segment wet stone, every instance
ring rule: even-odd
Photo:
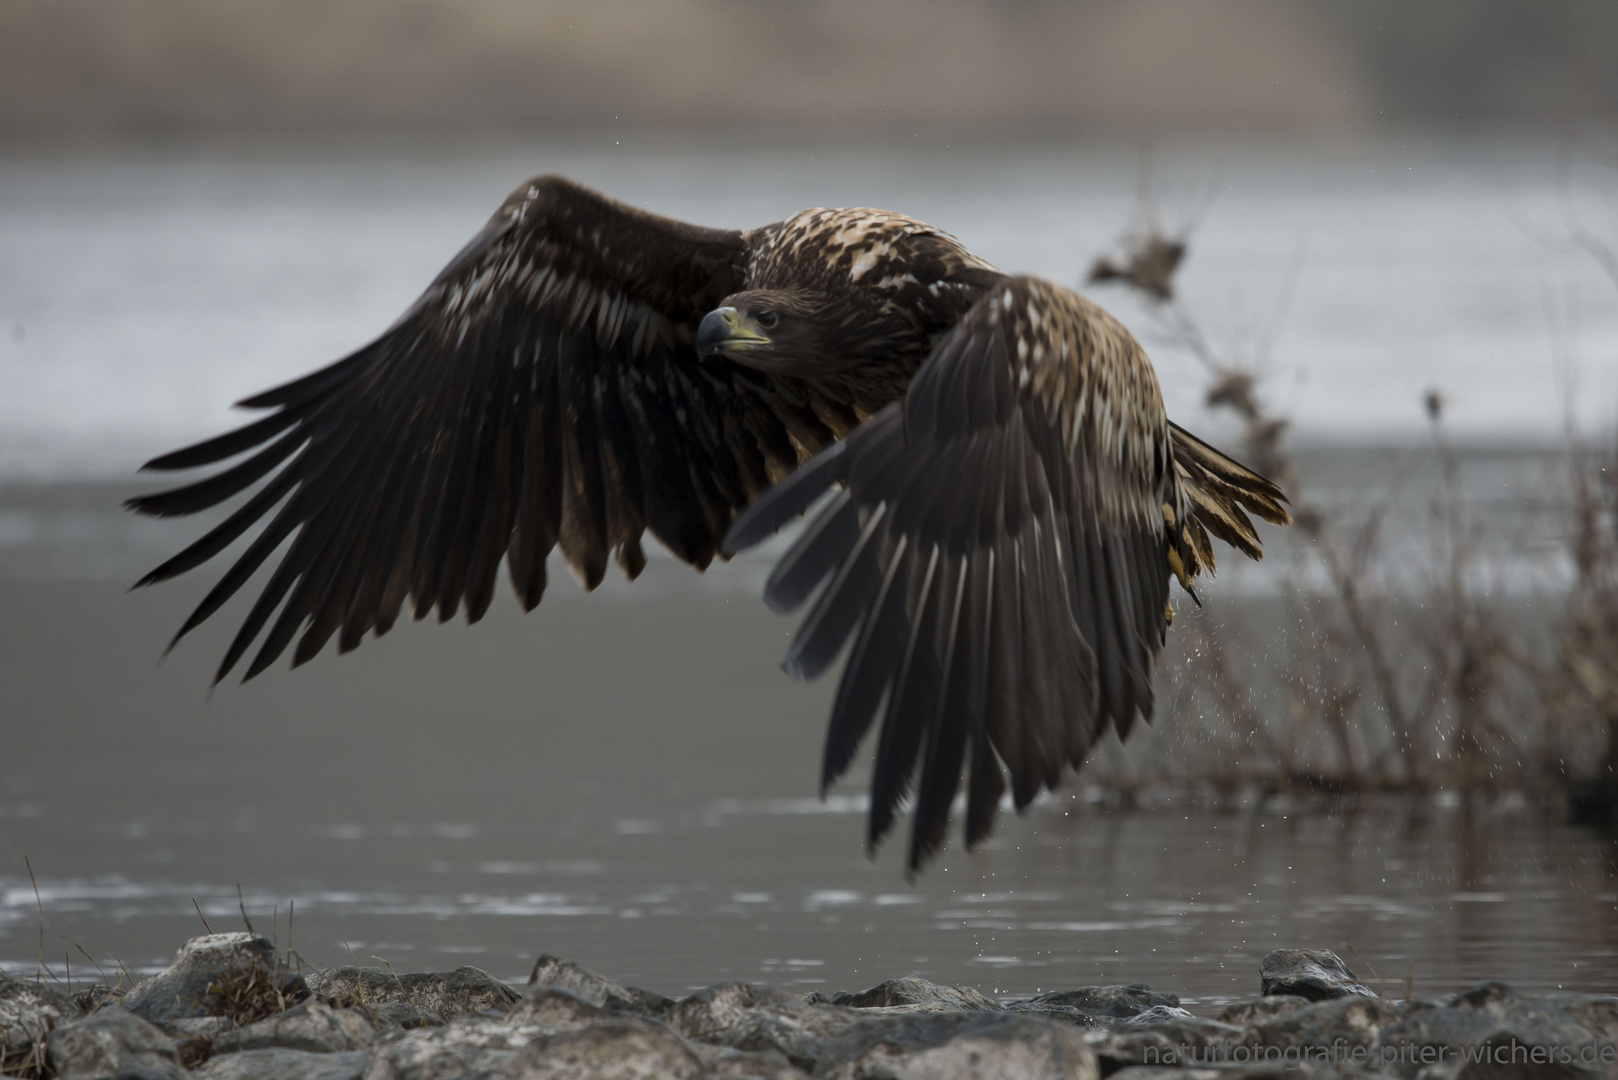
[[[1588,1078],[1606,1077],[1616,1062],[1601,1060],[1600,1047],[1609,1046],[1600,1029],[1579,1020],[1565,1008],[1579,1004],[1563,997],[1521,995],[1504,983],[1490,982],[1435,1003],[1417,1003],[1401,1021],[1382,1029],[1372,1049],[1373,1060],[1387,1073],[1409,1080],[1436,1061],[1459,1066],[1444,1073],[1459,1078],[1503,1077]],[[1507,1061],[1467,1062],[1467,1050],[1504,1048]],[[1591,1056],[1581,1061],[1580,1052]]]
[[[1168,1063],[1178,1063],[1182,1055],[1181,1049],[1164,1034],[1149,1029],[1125,1032],[1105,1032],[1086,1035],[1086,1039],[1097,1058],[1101,1074],[1109,1077],[1131,1067],[1140,1066],[1158,1067]]]
[[[250,970],[256,966],[271,972],[276,966],[274,946],[267,938],[244,931],[194,937],[178,950],[172,963],[162,972],[137,984],[124,995],[122,1007],[133,1014],[158,1023],[179,1019],[208,1016],[212,1011],[208,989],[228,973]]]
[[[1107,1080],[1379,1080],[1384,1074],[1357,1070],[1343,1071],[1309,1064],[1295,1065],[1272,1063],[1235,1063],[1212,1066],[1131,1066],[1110,1074]]]
[[[1230,1045],[1244,1031],[1240,1027],[1194,1016],[1186,1010],[1159,1006],[1126,1021],[1116,1031],[1155,1031],[1177,1043],[1190,1046]]]
[[[1374,1043],[1382,1030],[1401,1021],[1407,1010],[1403,1005],[1380,998],[1353,996],[1315,1003],[1250,1023],[1236,1043],[1252,1047],[1313,1048],[1368,1048]]]
[[[1216,1056],[1232,1046],[1242,1035],[1244,1028],[1192,1016],[1184,1017],[1165,1017],[1160,1023],[1140,1024],[1135,1017],[1125,1026],[1104,1034],[1090,1034],[1085,1037],[1098,1056],[1104,1074],[1111,1075],[1114,1071],[1133,1065],[1160,1065],[1205,1058],[1211,1054]]]
[[[1561,992],[1542,994],[1543,1000],[1559,1008],[1572,1019],[1601,1038],[1618,1046],[1618,997]]]
[[[857,993],[836,993],[830,999],[830,1003],[859,1009],[902,1006],[925,1006],[939,1011],[962,1010],[1000,1010],[1000,1006],[972,988],[942,986],[916,976],[909,976],[904,978],[891,980]]]
[[[369,1056],[363,1051],[325,1053],[283,1048],[249,1050],[213,1058],[189,1075],[206,1080],[361,1080]]]
[[[794,1066],[807,1071],[812,1070],[825,1051],[826,1044],[855,1022],[866,1017],[870,1011],[821,1003],[788,1000],[771,1002],[742,1011],[728,1027],[707,1037],[704,1041],[720,1044],[740,1051],[778,1054]]]
[[[796,1003],[796,999],[766,985],[736,982],[707,987],[673,1003],[666,1009],[661,1018],[683,1037],[695,1039],[712,1039],[727,1030],[747,1011],[765,1005],[781,1007]]]
[[[1080,1033],[1068,1026],[1017,1013],[983,1011],[941,1012],[880,1016],[858,1021],[828,1043],[815,1071],[815,1076],[847,1080],[883,1077],[925,1077],[940,1080],[993,1077],[1008,1080],[1059,1077],[1075,1080],[1095,1080],[1100,1076],[1096,1056]]]
[[[553,1032],[572,1030],[588,1026],[611,1015],[610,1011],[565,990],[542,986],[535,989],[507,1015],[507,1022],[516,1025],[527,1025]]]
[[[569,992],[595,1005],[653,1016],[661,1015],[675,1002],[658,994],[618,983],[574,962],[546,954],[537,960],[528,980],[528,987],[552,987]]]
[[[695,1080],[711,1075],[704,1060],[668,1027],[640,1016],[615,1016],[584,1028],[558,1033],[532,1041],[517,1056],[515,1075],[523,1080],[611,1080],[654,1077],[669,1080]]]
[[[726,1046],[716,1046],[700,1043],[687,1043],[688,1047],[694,1052],[708,1070],[705,1076],[718,1078],[785,1080],[806,1080],[809,1074],[794,1066],[780,1053],[767,1050],[749,1051],[739,1050]]]
[[[1377,997],[1375,993],[1358,982],[1355,975],[1337,955],[1329,950],[1284,949],[1271,952],[1264,958],[1261,968],[1261,995],[1286,994],[1300,996],[1315,1001],[1339,998],[1350,995]]]
[[[406,1001],[386,1001],[367,1006],[372,1014],[376,1016],[381,1025],[406,1029],[443,1026],[445,1021],[434,1014],[425,1012]]]
[[[1099,1018],[1122,1019],[1133,1017],[1159,1006],[1180,1007],[1180,999],[1176,994],[1154,991],[1146,984],[1121,985],[1084,987],[1072,990],[1045,993],[1015,1004],[1025,1006],[1058,1006]]]
[[[1116,1022],[1113,1018],[1093,1015],[1072,1006],[1041,1002],[1036,999],[1010,1002],[1004,1007],[1007,1011],[1034,1016],[1071,1025],[1085,1031],[1109,1031]]]
[[[546,1018],[520,1008],[503,1013],[495,1010],[464,1016],[441,1026],[395,1032],[384,1036],[373,1043],[365,1080],[443,1080],[482,1077],[507,1077],[513,1075],[518,1051],[534,1040],[557,1033]]]
[[[1175,1006],[1157,1005],[1141,1013],[1121,1021],[1119,1027],[1155,1027],[1189,1021],[1194,1023],[1200,1019],[1187,1010]]]
[[[1222,1022],[1240,1026],[1265,1020],[1312,1004],[1311,1000],[1302,996],[1287,994],[1276,994],[1247,1001],[1233,1003],[1225,1007],[1215,1019]]]
[[[792,995],[766,985],[736,982],[712,986],[676,1000],[621,985],[567,960],[543,956],[524,995],[475,968],[396,975],[387,969],[336,968],[308,976],[317,997],[237,1029],[224,1017],[171,1014],[155,1025],[91,993],[85,1001],[99,1010],[81,1019],[68,998],[0,976],[0,1021],[14,1022],[30,1009],[57,1009],[45,1047],[51,1071],[63,1080],[180,1080],[183,1062],[207,1061],[190,1074],[215,1080],[519,1080],[526,1077],[833,1078],[860,1080],[919,1078],[1117,1077],[1121,1080],[1337,1080],[1346,1075],[1414,1080],[1481,1080],[1485,1076],[1613,1080],[1618,1062],[1568,1060],[1566,1051],[1611,1046],[1618,1033],[1618,997],[1565,993],[1525,995],[1494,981],[1435,1002],[1395,1002],[1371,995],[1331,952],[1289,951],[1265,959],[1264,984],[1321,994],[1275,993],[1229,1006],[1214,1020],[1194,1016],[1175,997],[1138,984],[1059,991],[1001,1006],[973,989],[941,986],[915,976],[885,982],[858,993]],[[189,943],[163,975],[141,984],[141,998],[153,1012],[184,1012],[176,987],[234,971],[261,946],[246,935],[215,935]],[[1467,1049],[1509,1045],[1534,1056],[1508,1063],[1468,1061]]]
[[[26,1054],[35,1041],[47,1035],[51,1029],[80,1015],[80,1010],[72,1000],[48,986],[9,977],[0,971],[0,1057],[9,1060]]]
[[[304,977],[310,993],[321,1000],[343,1006],[402,1002],[444,1022],[487,1009],[508,1010],[523,998],[519,992],[478,968],[465,966],[449,971],[432,971],[397,974],[387,969],[344,966],[315,972]]]
[[[210,1051],[213,1056],[238,1052],[264,1050],[274,1048],[322,1053],[334,1053],[364,1049],[374,1042],[380,1033],[395,1026],[377,1018],[367,1010],[359,1007],[335,1009],[317,1000],[307,1000],[289,1009],[253,1024],[223,1033],[214,1038]]]
[[[233,1028],[232,1022],[226,1017],[207,1016],[173,1019],[162,1024],[165,1031],[178,1041],[189,1039],[200,1039],[211,1040]]]
[[[158,1027],[121,1007],[107,1007],[90,1016],[61,1026],[51,1032],[47,1039],[48,1063],[53,1075],[60,1080],[178,1080],[186,1075],[180,1064],[176,1043]]]

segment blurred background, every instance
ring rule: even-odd
[[[549,951],[668,994],[728,977],[845,990],[913,972],[1003,995],[1138,979],[1182,994],[1193,1009],[1255,992],[1258,958],[1275,946],[1332,947],[1385,992],[1440,993],[1499,976],[1525,987],[1609,990],[1618,959],[1618,456],[1618,7],[1575,0],[937,2],[374,0],[0,0],[0,968],[38,965],[35,871],[55,977],[83,980],[73,939],[112,971],[155,967],[209,916],[297,912],[296,949],[316,964],[376,955],[412,969],[474,963],[509,979]],[[708,225],[750,227],[816,204],[888,206],[947,229],[996,265],[1076,286],[1123,319],[1153,354],[1172,416],[1284,482],[1299,517],[1258,567],[1223,562],[1199,609],[1183,603],[1162,662],[1154,727],[1098,747],[1082,775],[970,856],[956,848],[908,883],[895,848],[863,857],[861,775],[816,800],[815,765],[831,684],[793,685],[775,669],[791,628],[756,601],[772,551],[697,575],[656,554],[643,579],[582,596],[556,565],[546,603],[525,618],[505,599],[475,628],[407,626],[349,656],[208,691],[209,672],[245,607],[236,603],[160,663],[169,636],[222,567],[133,596],[126,586],[207,526],[126,517],[140,461],[238,422],[229,403],[346,354],[385,328],[518,182],[559,171],[647,209]]]
[[[0,128],[8,137],[186,141],[208,136],[415,136],[425,132],[598,130],[605,125],[830,137],[946,134],[961,137],[1210,134],[1238,131],[1342,136],[1375,132],[1535,130],[1565,120],[1570,104],[1611,85],[1618,66],[1618,14],[1606,5],[1570,0],[1441,0],[1415,5],[1389,0],[1301,5],[1269,0],[1191,6],[1172,0],[992,3],[975,0],[790,3],[752,0],[607,0],[597,4],[434,0],[252,3],[247,0],[136,0],[111,6],[86,0],[34,4],[12,0],[0,11]]]

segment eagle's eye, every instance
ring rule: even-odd
[[[773,329],[779,324],[779,317],[774,311],[760,311],[756,317],[757,324],[763,329],[768,330]]]

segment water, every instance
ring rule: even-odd
[[[856,988],[909,972],[1002,994],[1137,979],[1208,1005],[1254,993],[1261,955],[1279,946],[1353,947],[1355,970],[1434,994],[1497,976],[1527,986],[1611,990],[1618,965],[1618,848],[1611,837],[1560,825],[1517,800],[1466,809],[1450,803],[1374,806],[1349,817],[1278,804],[1115,812],[1089,802],[1082,784],[1018,817],[1005,813],[991,843],[971,857],[954,846],[913,884],[902,873],[900,835],[868,862],[863,853],[863,775],[815,799],[815,762],[831,686],[792,684],[776,668],[789,627],[755,600],[763,562],[717,567],[705,578],[660,559],[634,587],[612,583],[590,598],[561,581],[532,616],[502,598],[476,628],[410,624],[348,656],[203,692],[230,626],[207,626],[161,664],[161,645],[207,582],[127,595],[119,577],[66,575],[37,552],[33,572],[0,576],[0,967],[30,971],[38,948],[37,911],[22,857],[38,872],[46,916],[46,955],[82,976],[91,969],[68,938],[109,968],[151,969],[201,926],[193,900],[214,928],[239,925],[236,884],[261,930],[275,921],[301,954],[322,965],[380,955],[398,967],[478,966],[515,980],[546,951],[665,993],[733,977],[818,989]],[[57,520],[93,517],[72,507],[116,502],[112,485],[56,485]],[[140,546],[106,542],[100,567],[139,564]]]
[[[910,972],[1003,994],[1138,979],[1206,1004],[1255,993],[1260,956],[1275,946],[1337,947],[1361,975],[1431,994],[1499,976],[1526,986],[1612,990],[1618,970],[1618,859],[1611,838],[1562,826],[1522,804],[1373,806],[1348,818],[1279,805],[1115,813],[1076,796],[1045,801],[971,857],[953,847],[914,884],[901,872],[902,835],[866,860],[859,775],[819,802],[813,784],[830,685],[793,685],[775,669],[790,629],[755,600],[767,556],[698,575],[658,558],[633,588],[615,580],[588,598],[561,578],[537,613],[521,618],[505,596],[477,628],[407,626],[351,655],[204,693],[237,607],[159,664],[166,637],[207,587],[209,575],[129,596],[123,586],[201,527],[121,516],[134,462],[227,423],[227,402],[343,353],[388,323],[518,179],[541,168],[568,172],[640,204],[706,223],[757,224],[813,203],[890,205],[945,226],[998,265],[1070,280],[1130,222],[1138,157],[1104,149],[847,150],[570,144],[502,150],[0,160],[0,859],[0,967],[31,971],[40,942],[25,854],[39,876],[47,959],[81,977],[91,969],[69,938],[109,968],[151,969],[202,925],[238,926],[237,883],[251,918],[318,964],[381,956],[403,969],[474,964],[515,980],[545,951],[668,994],[729,977],[846,990]],[[1469,505],[1497,520],[1528,515],[1548,468],[1532,446],[1556,435],[1562,404],[1546,311],[1573,312],[1585,422],[1599,424],[1618,395],[1618,299],[1582,258],[1538,242],[1522,221],[1554,222],[1556,190],[1549,148],[1486,146],[1159,152],[1152,170],[1170,228],[1199,217],[1183,291],[1217,342],[1245,349],[1294,280],[1273,342],[1270,386],[1310,449],[1299,462],[1311,491],[1335,505],[1363,505],[1413,460],[1403,498],[1420,507],[1432,467],[1420,454],[1422,390],[1444,387],[1458,437],[1495,444],[1468,450]],[[1154,349],[1175,415],[1219,434],[1198,406],[1202,375],[1125,296],[1097,291]],[[1270,578],[1231,574],[1210,598],[1232,604]],[[1427,542],[1417,514],[1395,546]]]
[[[126,474],[130,463],[221,427],[229,402],[347,353],[388,325],[519,180],[538,171],[563,171],[634,203],[698,223],[744,227],[777,220],[809,204],[894,207],[948,229],[996,265],[1071,283],[1132,224],[1143,157],[1110,147],[750,147],[641,138],[614,144],[580,142],[519,146],[428,146],[369,152],[0,159],[0,463],[0,475]],[[1587,424],[1609,424],[1618,395],[1618,295],[1589,258],[1560,242],[1557,148],[1546,144],[1387,145],[1168,147],[1150,156],[1149,178],[1166,229],[1196,227],[1181,290],[1218,347],[1237,356],[1268,355],[1269,390],[1305,439],[1411,438],[1422,431],[1421,395],[1434,386],[1446,392],[1457,433],[1536,440],[1557,435],[1570,390]],[[1156,329],[1148,312],[1115,289],[1091,290],[1149,343],[1174,416],[1206,430],[1203,370]],[[1595,166],[1575,175],[1574,204],[1598,232],[1610,226],[1617,178]],[[1577,355],[1573,380],[1558,375],[1557,336]]]

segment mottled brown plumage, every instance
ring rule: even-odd
[[[556,547],[587,589],[600,583],[610,554],[631,579],[644,567],[644,531],[697,568],[765,537],[835,485],[842,488],[771,575],[766,600],[783,609],[818,598],[786,661],[792,673],[813,678],[854,638],[828,733],[823,783],[841,774],[884,701],[869,836],[878,841],[920,767],[910,864],[915,868],[941,843],[961,771],[969,761],[967,842],[986,835],[1008,773],[1018,808],[1079,763],[1109,720],[1124,735],[1137,714],[1151,717],[1151,667],[1167,626],[1168,577],[1213,570],[1209,533],[1257,558],[1259,540],[1242,508],[1285,522],[1284,497],[1269,483],[1170,424],[1145,353],[1117,322],[1069,290],[1030,278],[1006,278],[942,231],[882,210],[812,210],[750,232],[702,229],[629,208],[560,177],[540,177],[520,187],[399,320],[377,340],[327,368],[241,403],[270,413],[255,423],[148,463],[161,471],[245,458],[196,484],[132,500],[132,509],[157,516],[193,513],[267,481],[221,524],[141,580],[146,585],[192,569],[256,528],[252,542],[181,627],[176,641],[219,609],[283,542],[291,541],[218,667],[222,679],[263,635],[244,677],[252,678],[294,643],[293,664],[308,661],[335,635],[341,652],[391,628],[407,601],[416,617],[485,614],[502,561],[526,610],[542,599],[547,554]]]
[[[755,543],[835,486],[842,488],[783,558],[766,586],[766,601],[785,610],[817,597],[786,658],[789,673],[813,679],[853,640],[829,727],[821,784],[840,776],[882,709],[867,842],[877,844],[915,781],[915,804],[909,862],[914,869],[940,846],[963,768],[969,772],[966,839],[970,846],[986,835],[1008,779],[1019,810],[1070,767],[1076,769],[1109,723],[1125,737],[1136,716],[1152,716],[1151,668],[1168,630],[1168,584],[1176,571],[1184,583],[1212,562],[1202,524],[1256,555],[1258,539],[1238,502],[1274,521],[1285,522],[1284,498],[1270,484],[1168,423],[1153,368],[1132,336],[1107,314],[1067,289],[1032,278],[1004,278],[986,291],[919,372],[907,395],[773,489],[738,521],[725,542],[728,551]]]

